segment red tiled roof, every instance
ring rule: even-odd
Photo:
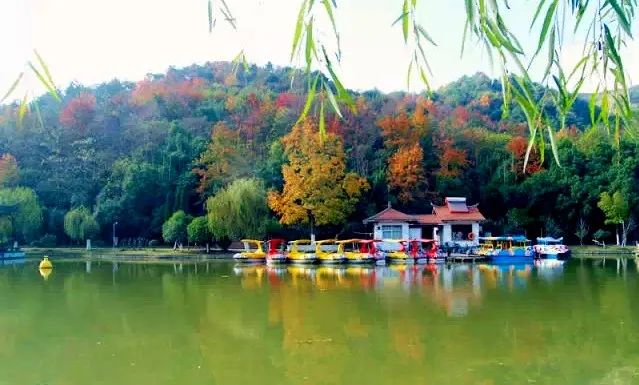
[[[401,212],[390,207],[388,207],[382,211],[377,214],[370,217],[364,220],[364,223],[377,222],[405,221],[412,221],[414,220],[412,216]]]
[[[486,220],[477,207],[477,205],[471,206],[466,206],[468,211],[462,212],[457,211],[457,207],[448,204],[445,206],[437,206],[433,205],[433,214],[418,214],[412,215],[403,213],[393,208],[389,207],[379,213],[364,220],[364,224],[376,222],[412,222],[424,225],[437,225],[446,222],[456,221],[465,222],[475,222]]]
[[[468,212],[457,212],[451,211],[448,206],[433,206],[433,210],[438,219],[442,222],[455,221],[482,221],[486,219],[481,213],[477,207],[477,205],[473,206],[468,206]]]

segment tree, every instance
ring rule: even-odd
[[[622,225],[622,233],[626,234],[625,228],[627,219],[629,215],[629,208],[627,203],[620,191],[616,191],[611,195],[607,192],[601,192],[600,199],[597,205],[604,213],[606,217],[605,223],[615,225],[616,239],[618,246],[620,243],[619,234],[617,227],[617,223]],[[626,241],[625,236],[621,243],[625,247]]]
[[[174,242],[174,250],[179,246],[181,247],[183,242],[188,239],[187,228],[190,221],[191,217],[181,210],[179,210],[172,215],[162,226],[162,236],[165,242]]]
[[[13,155],[6,153],[8,154],[3,154],[0,158],[0,188],[9,187],[13,186],[17,182],[18,176],[18,168],[16,160]]]
[[[397,152],[390,157],[388,161],[389,164],[387,174],[388,182],[391,187],[399,191],[399,200],[405,203],[424,196],[424,186],[426,181],[424,176],[423,161],[423,148],[417,143],[410,147],[400,147]]]
[[[208,225],[208,220],[206,216],[202,216],[194,218],[187,227],[187,233],[189,242],[193,242],[195,245],[200,244],[205,244],[207,253],[209,252],[209,243],[212,237]]]
[[[202,153],[198,162],[201,167],[194,169],[195,173],[200,176],[200,183],[198,189],[199,193],[205,193],[212,194],[220,189],[236,178],[248,175],[248,170],[249,164],[244,150],[245,144],[242,142],[238,131],[234,131],[228,128],[224,123],[220,122],[214,126],[211,132],[211,140],[206,150]]]
[[[73,240],[76,241],[88,240],[97,235],[100,229],[99,225],[89,210],[83,206],[68,211],[64,217],[64,230],[66,235]]]
[[[10,213],[1,216],[2,220],[1,230],[3,233],[2,237],[6,241],[13,237],[23,241],[33,239],[39,230],[42,223],[42,209],[38,200],[37,196],[33,190],[23,187],[15,187],[17,188],[0,189],[0,206],[5,206],[11,208]]]
[[[206,203],[208,227],[211,233],[218,243],[231,239],[237,239],[246,237],[260,239],[267,233],[272,221],[270,217],[266,199],[266,192],[262,181],[254,178],[248,179],[238,179],[218,192],[215,196],[209,198]]]
[[[291,132],[282,139],[289,162],[283,166],[284,186],[282,192],[273,191],[269,192],[268,201],[269,205],[280,217],[280,222],[287,225],[298,224],[324,225],[345,223],[362,194],[369,186],[365,179],[354,173],[346,171],[344,149],[341,141],[335,134],[327,133],[323,138],[315,132],[312,123],[308,120],[295,126]]]
[[[580,245],[584,246],[583,245],[583,239],[587,237],[589,230],[588,226],[586,222],[583,218],[580,218],[575,234],[578,238],[580,242]]]

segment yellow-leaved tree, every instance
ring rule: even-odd
[[[356,204],[369,186],[366,180],[355,173],[346,171],[344,148],[341,138],[331,133],[325,134],[322,138],[309,119],[297,125],[282,140],[288,161],[283,167],[284,186],[282,192],[272,191],[268,194],[268,205],[280,218],[280,223],[288,225],[296,224],[327,225],[344,223],[354,210]]]

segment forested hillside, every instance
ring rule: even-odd
[[[343,108],[343,119],[328,113],[325,123],[313,118],[294,127],[305,102],[305,76],[292,77],[291,68],[255,67],[235,72],[231,63],[212,63],[150,75],[137,83],[115,80],[95,86],[72,84],[62,92],[62,103],[45,94],[37,101],[38,111],[31,110],[20,123],[17,104],[2,107],[0,119],[0,205],[19,208],[1,221],[5,241],[14,238],[24,242],[54,242],[65,244],[89,236],[68,231],[74,222],[69,212],[98,221],[86,228],[108,240],[115,221],[120,238],[165,239],[172,242],[186,237],[183,230],[190,218],[207,215],[201,222],[203,238],[233,238],[281,233],[290,238],[307,231],[312,221],[320,233],[333,235],[367,231],[360,220],[384,208],[388,201],[401,210],[430,213],[430,202],[441,203],[444,196],[465,196],[489,218],[483,229],[498,232],[562,235],[575,242],[578,227],[585,231],[584,239],[610,237],[615,229],[598,206],[603,192],[620,196],[630,212],[623,218],[626,224],[636,213],[639,170],[637,143],[630,134],[616,138],[602,127],[591,128],[587,101],[578,100],[567,120],[568,127],[557,134],[560,166],[554,163],[548,146],[545,153],[534,149],[525,174],[523,166],[528,139],[523,113],[515,107],[504,120],[500,83],[482,74],[464,77],[430,95],[368,91],[354,94],[356,109]],[[321,138],[318,125],[324,124],[327,134]],[[545,89],[536,87],[538,99]],[[246,223],[247,211],[254,218]],[[197,233],[195,223],[188,233]],[[555,116],[549,105],[548,116]]]

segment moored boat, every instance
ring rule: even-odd
[[[509,264],[532,263],[534,259],[533,251],[530,245],[530,240],[523,236],[501,236],[497,237],[479,237],[480,247],[478,254],[489,258],[492,263],[499,264]]]
[[[321,264],[340,264],[346,262],[346,257],[342,254],[338,252],[338,245],[335,240],[323,240],[315,242],[315,255]]]
[[[570,254],[569,248],[563,244],[563,237],[558,238],[546,237],[539,237],[536,239],[537,243],[533,247],[536,256],[541,259],[556,260],[561,260],[569,258]]]
[[[380,263],[384,262],[384,257],[376,249],[374,240],[350,239],[336,242],[338,246],[338,253],[342,254],[346,259],[346,263],[357,264]]]
[[[266,253],[263,247],[263,242],[259,240],[245,239],[241,241],[244,245],[244,249],[242,252],[236,253],[233,257],[234,260],[241,263],[263,263],[266,259]]]
[[[386,261],[390,263],[411,264],[415,262],[415,258],[409,255],[408,245],[408,241],[402,240],[381,240],[376,243],[376,247],[386,260]]]
[[[443,262],[445,257],[441,256],[441,258],[438,253],[438,248],[437,241],[433,239],[419,239],[409,241],[409,246],[410,254],[414,257],[416,261],[420,261],[424,259],[431,263],[440,261]]]
[[[287,248],[288,254],[288,258],[289,262],[296,264],[312,264],[317,262],[317,258],[314,253],[315,247],[311,240],[305,239],[300,240],[290,241]]]
[[[282,264],[286,263],[288,258],[285,247],[285,240],[281,239],[272,239],[266,242],[267,247],[267,251],[266,262],[269,264]]]

